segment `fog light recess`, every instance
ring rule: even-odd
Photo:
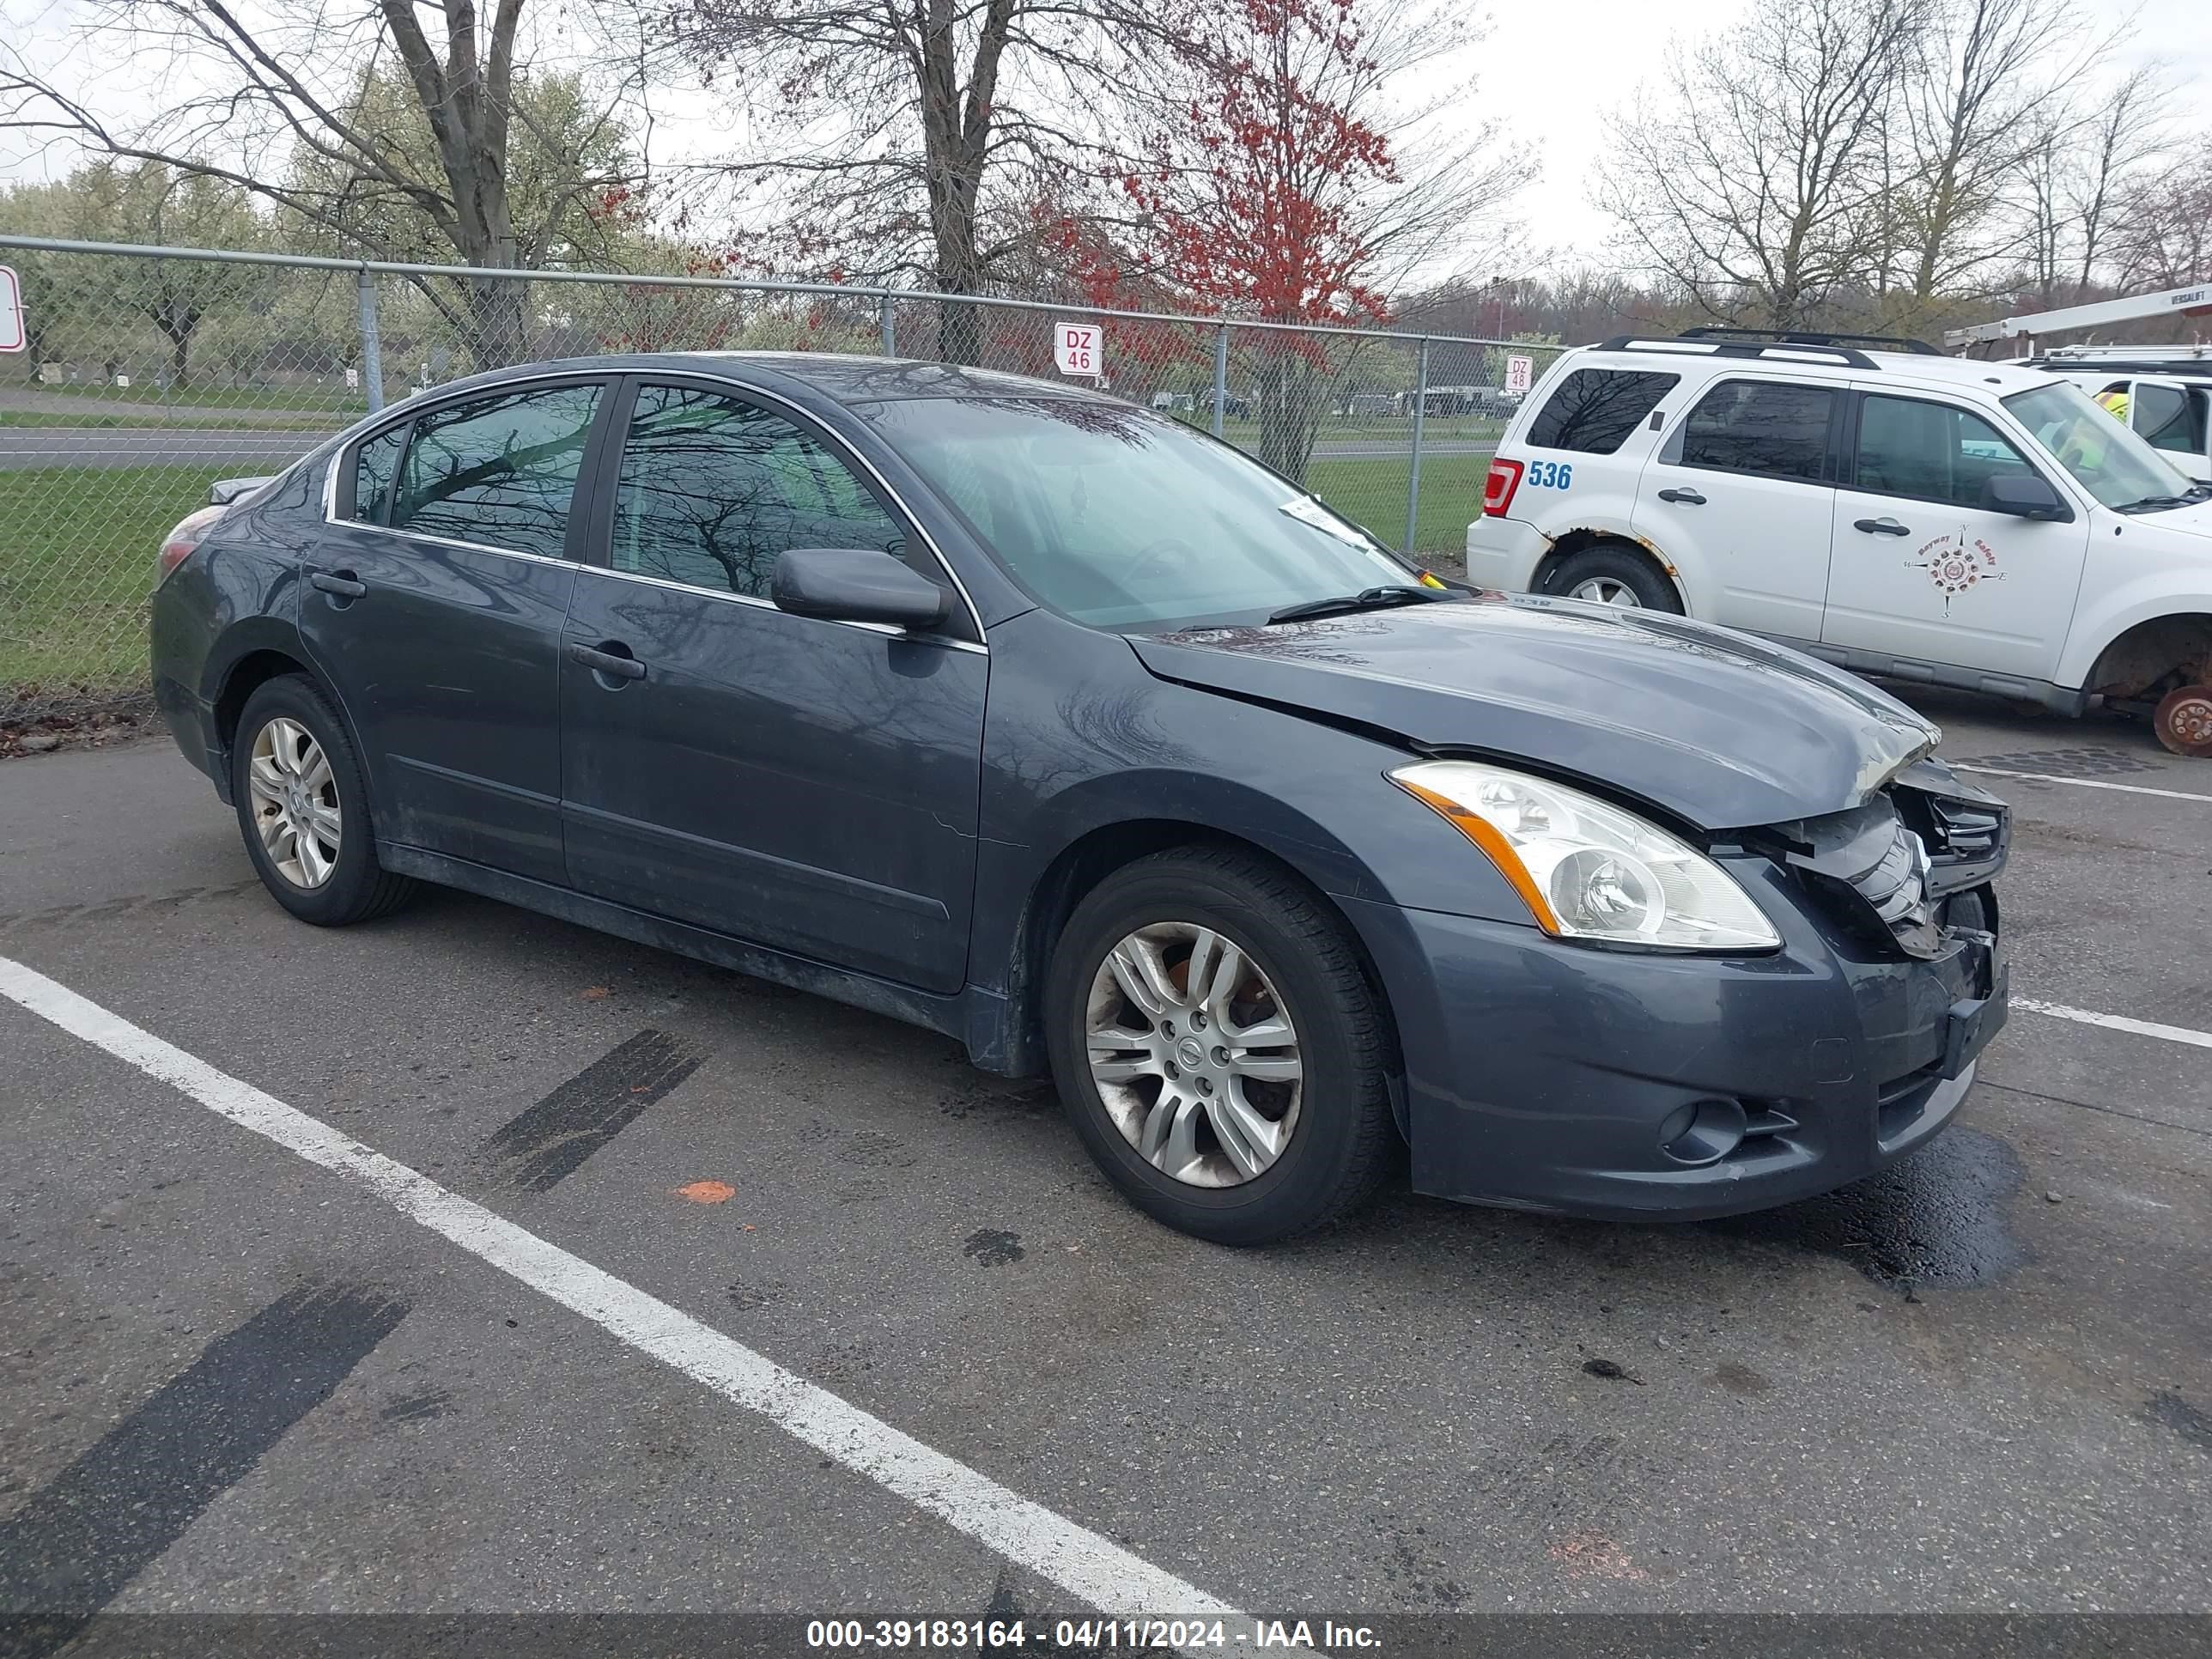
[[[1662,1153],[1675,1163],[1692,1166],[1709,1165],[1724,1158],[1738,1146],[1746,1133],[1747,1115],[1741,1105],[1734,1100],[1716,1098],[1686,1103],[1668,1115],[1659,1128],[1659,1141]]]

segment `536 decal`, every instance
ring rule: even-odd
[[[1558,463],[1542,460],[1531,460],[1527,466],[1526,481],[1531,487],[1565,489],[1571,487],[1571,463]]]

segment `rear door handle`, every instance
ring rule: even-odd
[[[633,681],[642,679],[647,674],[647,665],[632,655],[573,642],[568,647],[572,659],[599,674],[623,680]]]
[[[1909,528],[1891,518],[1885,517],[1879,519],[1861,519],[1854,521],[1854,527],[1862,532],[1893,536],[1905,536],[1911,533]]]
[[[319,591],[333,596],[349,599],[358,599],[365,595],[368,590],[366,585],[354,577],[350,572],[318,572],[311,574],[309,580],[312,586]]]
[[[1670,488],[1657,491],[1657,498],[1662,501],[1680,504],[1699,505],[1705,504],[1707,497],[1692,489]]]

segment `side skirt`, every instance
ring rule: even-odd
[[[1006,1010],[1004,1000],[973,988],[945,997],[837,968],[476,863],[380,840],[375,844],[380,864],[392,872],[472,893],[860,1008],[954,1037],[965,1044],[974,1062],[988,1071],[1003,1069],[993,1060],[1006,1054]]]

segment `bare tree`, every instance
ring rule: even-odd
[[[730,164],[732,174],[787,191],[787,258],[798,264],[880,277],[912,274],[948,295],[984,292],[997,265],[1035,233],[1023,204],[1073,167],[1087,172],[1108,147],[1096,110],[1108,89],[1133,83],[1136,50],[1170,43],[1193,0],[689,0],[678,21],[684,48],[703,66],[732,78],[738,92],[769,94],[770,153]],[[949,361],[973,362],[981,340],[975,307],[941,307],[940,351]]]
[[[2089,292],[2106,257],[2115,211],[2132,178],[2160,154],[2165,144],[2166,83],[2156,65],[2133,70],[2108,89],[2088,94],[2086,113],[2055,108],[2046,113],[2021,172],[2029,246],[2023,285],[2045,306],[2069,303]]]
[[[1832,294],[1865,277],[1884,203],[1885,118],[1896,104],[1927,0],[1764,0],[1738,28],[1674,54],[1657,92],[1647,90],[1602,168],[1597,204],[1621,222],[1624,238],[1647,270],[1689,295],[1699,310],[1716,319],[1793,328],[1810,323]]]
[[[344,0],[274,0],[247,13],[225,0],[94,0],[85,38],[97,42],[106,65],[117,55],[166,64],[163,98],[143,119],[143,100],[64,84],[13,47],[0,46],[0,127],[71,140],[118,159],[155,162],[246,189],[371,255],[403,254],[377,240],[353,205],[364,191],[380,191],[405,206],[464,264],[493,270],[518,264],[517,230],[509,183],[511,125],[526,116],[517,96],[517,50],[525,0],[498,0],[488,18],[473,0],[444,0],[437,10],[410,0],[383,0],[341,10]],[[523,286],[511,280],[473,279],[463,296],[480,362],[510,362],[521,349]],[[435,167],[414,166],[409,149],[373,117],[374,67],[384,55],[396,56],[434,154]],[[311,166],[271,165],[289,151]]]
[[[2030,231],[2017,211],[2018,180],[2064,106],[2065,94],[2112,45],[2089,37],[2072,0],[1941,0],[1929,17],[1898,98],[1903,139],[1893,195],[1900,261],[1887,296],[1892,321],[1917,322],[1965,297],[1978,297],[2002,289]]]
[[[2179,157],[2163,167],[2128,180],[2117,193],[2106,246],[2118,279],[2124,287],[2156,290],[2212,281],[2212,177],[2208,177],[2202,161],[2209,138],[2200,133],[2181,145]]]

